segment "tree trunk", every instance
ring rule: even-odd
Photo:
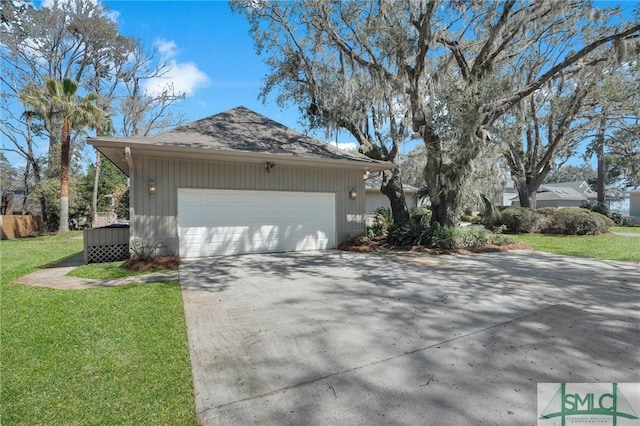
[[[534,195],[538,188],[534,188],[530,185],[528,185],[524,182],[516,182],[515,185],[518,193],[519,203],[521,207],[528,208],[532,208],[535,206]]]
[[[93,226],[95,227],[97,222],[98,204],[98,189],[101,167],[101,157],[100,152],[96,150],[96,162],[94,182],[93,195],[92,203],[93,211]]]
[[[598,132],[596,144],[597,170],[597,199],[598,203],[605,204],[605,182],[606,178],[605,174],[605,143],[606,121],[604,118],[600,124],[599,132]]]
[[[22,201],[21,212],[22,216],[27,214],[27,198],[29,194],[29,180],[30,164],[28,158],[27,160],[23,176],[24,192],[24,196]]]
[[[409,221],[409,213],[406,206],[405,196],[402,188],[399,169],[397,168],[391,171],[386,169],[383,173],[383,182],[381,188],[381,192],[389,198],[390,202],[393,219],[395,224],[400,224]]]
[[[446,176],[448,175],[440,166],[434,156],[429,156],[425,168],[424,177],[429,193],[432,214],[431,221],[431,225],[438,224],[443,227],[456,227],[458,216],[460,209],[462,181],[463,175]],[[438,167],[437,172],[432,171],[426,172],[429,170],[434,170],[434,167]]]
[[[60,219],[58,232],[60,233],[69,232],[69,177],[70,155],[70,147],[71,143],[70,138],[70,124],[68,119],[65,119],[63,123],[62,133],[60,171],[60,180],[61,184],[60,193]]]

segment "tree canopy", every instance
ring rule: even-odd
[[[548,84],[563,76],[574,76],[601,62],[610,60],[612,49],[623,55],[636,51],[640,24],[616,19],[614,9],[602,9],[585,0],[547,2],[510,0],[498,2],[445,1],[394,1],[328,2],[317,0],[294,2],[276,2],[235,0],[231,6],[248,19],[256,46],[270,68],[263,89],[263,96],[277,91],[277,102],[296,104],[310,127],[349,130],[360,144],[362,152],[373,157],[392,152],[397,145],[396,139],[413,138],[420,140],[425,147],[426,161],[423,171],[424,182],[429,189],[433,221],[449,227],[455,223],[461,204],[462,190],[472,173],[474,162],[496,140],[492,136],[496,122],[530,96],[545,90]],[[541,63],[539,67],[529,67],[528,79],[514,78],[514,70],[521,70],[531,63]]]

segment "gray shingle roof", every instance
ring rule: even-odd
[[[265,154],[269,154],[316,159],[347,160],[375,164],[387,164],[369,158],[359,153],[346,152],[312,137],[302,134],[245,107],[241,106],[207,117],[176,128],[170,131],[151,136],[134,138],[94,138],[95,141],[105,140],[157,146],[163,146],[204,149],[214,151],[226,151]]]
[[[379,171],[378,173],[371,173],[365,180],[365,188],[368,190],[373,189],[380,190],[382,183],[382,175]],[[419,189],[409,184],[403,184],[402,186],[404,193],[416,193]]]
[[[588,199],[586,195],[577,191],[573,188],[568,187],[554,186],[542,185],[536,195],[536,201],[547,200],[559,199],[570,200],[586,200]]]

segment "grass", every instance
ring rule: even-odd
[[[0,357],[2,368],[2,386],[0,398],[0,423],[24,425],[53,424],[195,424],[190,364],[180,289],[177,282],[162,283],[82,290],[58,290],[10,284],[11,280],[82,251],[81,234],[71,233],[66,235],[4,241],[0,242],[0,259],[2,263],[0,283],[2,294],[0,301],[2,351]]]
[[[640,238],[626,237],[609,234],[594,236],[561,236],[539,235],[522,234],[516,236],[517,239],[530,246],[535,250],[572,256],[610,260],[640,262]]]
[[[640,226],[630,227],[632,226],[615,226],[617,227],[612,227],[609,232],[617,232],[636,233],[640,233]]]
[[[117,262],[101,263],[87,264],[74,269],[66,275],[83,278],[100,279],[122,278],[132,276],[147,274],[155,271],[146,271],[132,270],[121,268],[122,261],[115,261]]]

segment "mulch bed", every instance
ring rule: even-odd
[[[435,255],[443,255],[466,254],[476,253],[505,252],[515,250],[531,249],[524,243],[517,243],[500,246],[494,245],[488,245],[484,247],[473,249],[460,249],[454,250],[438,248],[431,248],[420,246],[397,246],[390,243],[383,237],[375,237],[369,241],[365,242],[359,238],[340,244],[337,248],[345,251],[366,252],[404,251],[425,253]]]
[[[138,257],[133,257],[123,262],[121,267],[125,269],[143,271],[158,271],[172,269],[177,269],[180,264],[180,258],[177,256],[157,256],[148,260],[144,260]]]

